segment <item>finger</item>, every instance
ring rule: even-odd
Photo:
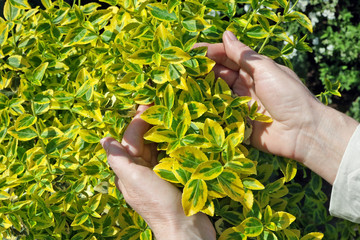
[[[137,108],[137,112],[130,124],[128,126],[125,132],[121,143],[127,150],[130,155],[134,157],[139,157],[143,153],[144,147],[144,141],[143,137],[150,127],[150,125],[140,118],[141,114],[147,109],[149,108],[149,106],[141,105]]]
[[[122,178],[126,177],[129,167],[130,166],[132,162],[131,157],[128,153],[124,146],[122,146],[119,142],[114,139],[110,137],[105,137],[107,138],[103,138],[100,142],[107,154],[107,160],[110,166],[118,178],[119,178],[120,182]]]
[[[278,67],[274,61],[269,58],[259,54],[253,50],[249,47],[239,41],[233,33],[227,30],[223,35],[223,39],[225,51],[228,58],[237,64],[249,74],[254,79],[257,74],[263,74],[264,71],[269,72],[273,72],[275,71],[283,73],[279,67]]]
[[[236,70],[235,71],[239,70],[239,68],[238,64],[237,64],[230,59],[228,57],[225,50],[224,45],[223,43],[210,44],[208,43],[198,43],[194,45],[194,49],[196,47],[204,47],[202,46],[208,47],[207,55],[206,56],[211,59],[217,63],[222,65],[232,70]]]
[[[232,88],[233,84],[235,83],[239,76],[239,72],[237,71],[232,70],[220,64],[216,64],[213,68],[214,73],[216,78],[220,78],[219,77],[226,81],[230,88]]]

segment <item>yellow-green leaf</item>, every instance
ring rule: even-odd
[[[214,95],[221,94],[227,95],[231,96],[232,92],[229,86],[223,79],[219,78],[218,78],[215,84],[215,88]]]
[[[257,180],[253,178],[244,178],[243,177],[242,182],[245,188],[253,190],[261,190],[265,188],[264,185]]]
[[[168,84],[164,92],[164,103],[166,107],[170,110],[173,107],[175,99],[174,91],[172,86],[170,85],[172,84]]]
[[[212,161],[207,161],[200,164],[198,166],[193,173],[191,177],[193,179],[198,179],[209,180],[214,179],[219,176],[222,172],[223,171],[223,167],[222,165],[219,161],[211,160]]]
[[[246,158],[238,158],[240,159],[233,160],[225,164],[225,168],[227,168],[237,172],[241,174],[246,174],[250,175],[252,174],[256,174],[257,170],[256,169],[257,162],[251,160]]]
[[[81,212],[77,214],[74,219],[72,223],[71,222],[71,226],[78,226],[82,224],[89,218],[89,214],[85,212]]]
[[[275,223],[277,230],[279,230],[286,229],[294,220],[295,222],[296,217],[289,213],[280,211],[272,215],[271,222]]]
[[[159,143],[164,142],[171,142],[176,140],[177,138],[176,134],[172,131],[162,127],[158,126],[154,126],[144,135],[144,139],[155,142]]]
[[[180,162],[184,169],[185,169],[191,172],[194,172],[198,165],[204,162],[208,161],[208,159],[201,149],[200,151],[200,149],[193,147],[181,147],[170,154],[171,157],[175,158]]]
[[[148,123],[152,125],[164,125],[164,113],[167,112],[168,109],[166,107],[159,105],[154,105],[156,106],[152,106],[142,113],[141,118]]]
[[[324,236],[324,234],[319,232],[312,232],[308,234],[301,238],[300,240],[321,240]]]
[[[140,237],[140,240],[151,240],[153,239],[152,235],[152,231],[148,228],[149,229],[145,229],[142,233],[141,231]]]
[[[256,25],[251,27],[246,31],[246,35],[250,37],[250,38],[261,39],[266,38],[269,34],[268,32],[259,25]]]
[[[0,23],[0,46],[4,43],[5,43],[8,37],[9,27],[8,29],[8,24],[4,22]]]
[[[183,51],[183,50],[178,47],[173,46],[171,47],[166,48],[161,52],[161,56],[170,63],[180,63],[188,60],[192,57],[187,53]]]
[[[142,231],[139,227],[130,225],[122,230],[117,237],[119,239],[134,240],[138,240]]]
[[[153,170],[159,177],[167,181],[175,183],[179,183],[178,179],[177,178],[173,172],[173,161],[177,161],[176,160],[169,158],[165,158],[167,159],[162,159],[161,162],[154,167]]]
[[[80,130],[79,134],[82,139],[86,142],[91,143],[97,143],[99,142],[101,138],[94,132],[90,130],[83,129],[81,130]]]
[[[207,139],[217,147],[221,148],[223,146],[225,139],[225,134],[223,129],[220,124],[215,121],[210,119],[206,119],[205,121],[204,128],[204,135],[206,139]]]
[[[188,104],[188,108],[190,112],[191,118],[192,119],[196,119],[203,115],[207,110],[207,107],[202,103],[194,101],[190,101],[192,102],[186,103]]]
[[[228,169],[224,169],[222,173],[217,177],[217,179],[220,185],[226,194],[232,199],[236,201],[242,201],[245,194],[244,188],[241,180],[239,176],[234,172]]]
[[[31,7],[28,2],[27,0],[9,0],[10,4],[15,7],[21,9],[30,9]]]
[[[206,22],[202,17],[196,16],[189,16],[191,17],[184,18],[181,23],[185,29],[191,32],[199,32],[204,30],[210,27],[211,25]]]
[[[260,235],[263,231],[263,226],[260,220],[254,217],[248,217],[250,218],[246,218],[240,225],[244,230],[245,235],[248,237],[255,237]]]
[[[190,216],[195,214],[201,210],[203,209],[207,200],[207,195],[208,193],[207,186],[204,180],[200,179],[190,179],[186,184],[183,190],[182,199],[182,205],[186,216]]]
[[[152,50],[142,49],[140,49],[131,55],[127,57],[127,60],[133,63],[138,64],[149,64],[153,61],[152,57],[154,53]]]
[[[19,55],[12,55],[14,56],[10,56],[6,61],[7,64],[14,68],[20,69],[23,68],[29,68],[30,66],[25,58]]]
[[[291,17],[296,19],[296,21],[300,23],[300,24],[306,28],[312,33],[313,31],[311,20],[304,14],[300,12],[296,11],[294,11],[287,15],[287,17]]]
[[[63,135],[63,132],[59,129],[55,127],[50,127],[46,128],[41,132],[40,137],[45,139],[57,137]]]
[[[21,141],[28,141],[38,136],[37,132],[35,128],[31,126],[27,128],[23,129],[22,129],[18,131],[15,128],[15,126],[8,128],[8,133],[15,138]]]
[[[33,125],[37,121],[37,117],[34,116],[29,114],[22,114],[16,119],[15,124],[15,129],[16,131],[20,131],[21,130],[29,127]]]
[[[41,86],[41,82],[45,74],[45,72],[47,68],[49,63],[47,62],[40,64],[35,70],[34,70],[32,75],[31,76],[31,82],[35,85]]]
[[[232,227],[227,229],[220,235],[220,236],[218,240],[245,240],[247,239],[246,235],[244,235],[241,231],[241,230],[236,227]]]

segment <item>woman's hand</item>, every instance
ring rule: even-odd
[[[260,107],[260,112],[271,116],[274,121],[270,123],[253,122],[253,132],[251,138],[251,144],[258,149],[278,155],[294,159],[304,164],[331,183],[334,181],[341,159],[348,142],[358,123],[345,115],[320,103],[303,84],[294,72],[288,68],[278,64],[269,58],[257,53],[242,43],[230,32],[226,31],[223,36],[223,43],[215,44],[200,44],[196,46],[208,46],[207,56],[217,62],[214,71],[217,76],[225,80],[236,94],[250,96],[257,101]]]
[[[205,214],[201,213],[188,217],[185,216],[181,202],[181,194],[180,190],[170,183],[163,180],[156,175],[152,169],[157,163],[157,154],[156,145],[152,144],[144,144],[143,136],[150,126],[139,117],[148,108],[145,106],[140,106],[136,115],[126,130],[121,144],[112,138],[108,137],[101,140],[102,145],[106,151],[109,164],[116,175],[116,185],[122,193],[127,203],[144,218],[154,233],[158,240],[165,239],[204,239],[208,240],[215,239],[216,234],[211,222]]]

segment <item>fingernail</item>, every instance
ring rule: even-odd
[[[230,31],[227,30],[225,33],[227,38],[232,41],[238,41],[237,37]]]
[[[106,138],[104,138],[100,140],[100,143],[106,152],[107,152],[108,148],[108,141],[106,141]]]

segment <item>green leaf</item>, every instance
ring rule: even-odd
[[[181,23],[185,29],[191,32],[199,32],[204,30],[210,27],[210,24],[209,24],[202,18],[198,16],[193,16],[185,18],[184,18]]]
[[[183,190],[182,199],[182,205],[186,216],[190,216],[195,214],[201,210],[203,209],[207,200],[207,195],[208,193],[207,186],[204,180],[200,179],[190,179],[186,184]]]
[[[268,45],[264,47],[261,53],[262,54],[267,56],[273,59],[275,59],[281,56],[282,54],[280,50],[274,46]]]
[[[27,0],[9,0],[10,4],[15,7],[21,9],[30,9],[31,7],[28,2]]]
[[[161,52],[161,56],[170,63],[180,63],[188,60],[192,57],[187,53],[183,51],[183,50],[178,47],[173,46],[171,47],[166,48]]]
[[[27,128],[23,129],[22,129],[18,131],[15,128],[15,126],[8,128],[8,133],[15,138],[21,141],[28,141],[38,136],[37,131],[31,126]]]
[[[192,179],[196,179],[211,180],[216,178],[222,173],[223,169],[223,167],[221,163],[217,161],[211,160],[213,161],[207,161],[200,164],[197,167],[193,173],[191,177]]]
[[[10,56],[6,61],[7,64],[14,68],[20,69],[22,68],[26,68],[30,67],[30,66],[24,57],[23,57],[19,55],[12,55],[14,56]]]
[[[177,17],[175,12],[169,13],[165,4],[158,3],[154,3],[152,4],[148,4],[147,6],[150,10],[150,14],[154,17],[160,20],[169,21],[173,21],[177,20]]]
[[[260,220],[254,217],[251,217],[247,218],[240,224],[244,230],[245,235],[248,237],[255,237],[260,235],[263,231],[263,226]]]
[[[15,129],[16,131],[20,131],[21,130],[29,127],[33,125],[37,120],[38,119],[34,116],[29,114],[22,114],[16,119],[15,124]]]

